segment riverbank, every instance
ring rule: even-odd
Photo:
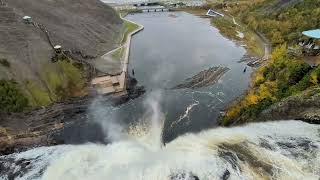
[[[270,56],[270,60],[263,64],[253,75],[251,88],[247,91],[245,95],[230,105],[220,120],[220,125],[230,126],[259,121],[262,119],[275,120],[280,119],[284,120],[291,119],[302,119],[308,122],[317,123],[319,114],[317,109],[320,107],[317,104],[319,96],[314,89],[318,87],[320,83],[320,67],[311,66],[305,62],[303,56],[298,56],[290,54],[288,49],[297,45],[297,41],[301,38],[301,32],[315,27],[314,11],[316,8],[314,1],[306,1],[302,2],[296,1],[281,2],[276,1],[274,2],[268,1],[254,2],[249,0],[238,3],[229,3],[222,5],[217,4],[212,6],[218,7],[222,11],[226,11],[240,19],[250,28],[257,32],[261,32],[269,39],[271,44],[274,49]],[[307,17],[302,28],[301,22],[297,22],[297,17]],[[311,91],[316,93],[311,96],[311,101],[307,96]],[[310,103],[306,109],[303,104],[306,102]],[[276,109],[288,111],[285,113],[277,111]],[[270,116],[266,115],[270,112]]]
[[[195,15],[201,17],[206,18],[210,18],[211,22],[214,27],[218,28],[221,34],[225,37],[235,42],[240,46],[244,47],[247,51],[246,57],[239,61],[244,62],[250,63],[249,62],[255,59],[265,59],[270,56],[271,50],[270,44],[267,39],[263,37],[263,35],[252,30],[248,28],[233,16],[228,14],[226,11],[219,12],[225,16],[221,17],[219,16],[213,17],[205,16],[210,6],[206,7],[186,8],[182,8],[178,10],[184,11]]]
[[[62,102],[56,102],[46,107],[38,108],[26,113],[0,114],[1,123],[0,130],[0,154],[7,154],[26,149],[37,146],[46,146],[59,144],[64,142],[51,138],[69,125],[68,124],[78,123],[79,121],[83,121],[88,108],[93,97],[91,96],[83,96],[85,97],[73,98],[69,98]],[[130,99],[138,97],[144,92],[143,88],[136,86],[136,81],[133,79],[127,76],[127,68],[129,60],[131,37],[143,29],[143,26],[136,24],[121,17],[124,22],[123,34],[120,41],[119,40],[121,46],[107,53],[107,55],[111,54],[119,49],[122,49],[123,53],[122,59],[117,59],[122,67],[120,68],[122,72],[119,80],[122,85],[119,91],[120,92],[126,91],[112,98],[112,102],[116,105],[122,104]],[[102,72],[108,74],[109,71]],[[132,26],[133,23],[136,26]]]
[[[98,93],[99,94],[107,95],[111,94],[115,95],[120,93],[120,97],[128,93],[126,91],[127,87],[126,84],[128,77],[128,67],[130,51],[131,41],[131,37],[145,28],[141,25],[126,19],[119,13],[120,18],[123,20],[122,36],[119,42],[119,46],[113,50],[109,51],[100,58],[100,62],[96,62],[96,64],[104,64],[107,62],[117,62],[117,68],[116,66],[117,71],[112,74],[107,73],[107,75],[103,75],[92,79],[91,83]],[[109,69],[109,63],[106,63],[107,69]],[[99,68],[102,70],[104,68]]]

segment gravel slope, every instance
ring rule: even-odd
[[[119,32],[122,26],[122,21],[113,9],[98,0],[1,0],[3,4],[0,3],[0,58],[5,59],[10,63],[10,68],[0,65],[0,79],[14,79],[22,85],[27,80],[31,80],[36,82],[45,89],[45,84],[42,75],[45,72],[61,73],[61,69],[58,68],[56,64],[51,63],[51,59],[53,51],[44,32],[30,24],[24,24],[22,20],[22,16],[31,16],[34,22],[41,24],[45,27],[53,44],[59,44],[63,46],[64,50],[71,50],[92,57],[97,57],[114,48],[118,39]]]

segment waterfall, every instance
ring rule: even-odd
[[[89,109],[90,118],[102,126],[110,143],[106,145],[102,144],[63,145],[48,147],[39,147],[23,152],[0,157],[0,179],[38,179],[49,180],[64,179],[69,180],[106,179],[121,180],[126,179],[139,180],[177,180],[248,179],[318,179],[320,175],[320,126],[305,123],[301,121],[285,121],[254,123],[239,127],[225,128],[221,127],[200,132],[185,134],[162,146],[162,130],[165,117],[160,108],[161,96],[160,91],[154,91],[147,96],[144,101],[145,113],[140,119],[126,128],[120,120],[111,113],[113,107],[104,105],[99,98],[93,102]]]
[[[0,157],[2,171],[0,178],[5,179],[10,175],[15,175],[21,179],[42,179],[46,180],[55,179],[144,179],[148,180],[185,179],[191,180],[197,178],[202,180],[211,179],[318,179],[320,174],[320,127],[299,121],[280,121],[276,122],[255,123],[240,127],[211,129],[195,134],[188,134],[179,137],[161,148],[155,148],[146,144],[138,138],[129,138],[113,142],[107,145],[92,144],[78,145],[64,145],[49,147],[40,147],[28,151]]]

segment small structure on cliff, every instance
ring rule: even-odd
[[[304,31],[302,33],[302,38],[299,40],[297,48],[290,47],[289,49],[289,53],[300,56],[303,56],[305,62],[309,64],[311,67],[315,67],[319,65],[320,63],[320,29],[314,29],[316,30],[312,30]]]
[[[320,54],[320,29],[316,29],[314,30],[310,30],[302,32],[303,37],[302,38],[299,43],[299,45],[302,49],[302,53],[305,55],[314,56],[319,56]]]
[[[60,45],[55,45],[54,47],[55,53],[59,54],[62,53],[62,46]]]
[[[25,24],[31,24],[32,22],[32,18],[29,16],[25,16],[22,18]]]
[[[125,87],[125,72],[123,72],[119,75],[115,75],[115,76],[110,75],[98,77],[93,79],[91,82],[92,85],[95,89],[98,94],[105,95],[123,92],[126,90]]]

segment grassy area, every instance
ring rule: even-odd
[[[40,77],[42,81],[28,80],[25,83],[26,88],[25,90],[29,100],[29,104],[32,106],[46,106],[56,101],[64,100],[69,97],[76,96],[80,95],[85,93],[83,89],[86,81],[82,74],[81,70],[74,65],[71,61],[65,60],[61,60],[56,63],[57,66],[54,68],[50,65],[44,66]]]
[[[262,57],[264,54],[264,43],[256,33],[248,28],[244,25],[242,24],[238,25],[233,22],[233,20],[232,16],[230,16],[226,15],[225,17],[221,17],[217,16],[218,17],[211,18],[211,24],[219,29],[220,33],[225,37],[232,40],[239,42],[245,42],[243,43],[247,46],[246,48],[249,54],[256,56]],[[196,8],[184,8],[180,10],[182,10],[192,14],[200,16],[204,16],[206,13],[208,9],[212,8],[212,6],[208,5],[205,6]],[[244,38],[240,38],[238,35],[238,31],[244,34]],[[222,13],[225,14],[225,12]],[[238,20],[237,23],[239,23]]]
[[[122,47],[118,49],[112,53],[112,57],[117,60],[121,60],[123,57],[125,52],[125,48]]]
[[[17,83],[13,81],[0,80],[0,112],[20,112],[24,110],[28,105],[28,100],[25,96],[20,90]]]
[[[199,8],[185,8],[177,9],[177,11],[184,11],[194,15],[201,16],[205,15],[207,13],[207,9],[206,9],[203,7]]]
[[[28,80],[25,82],[26,86],[26,90],[29,92],[30,96],[28,96],[29,101],[31,106],[46,106],[52,103],[52,102],[50,98],[50,93],[38,84],[38,82],[29,80]]]
[[[60,99],[64,99],[71,96],[76,96],[84,93],[83,90],[86,81],[82,74],[81,70],[76,67],[75,66],[71,61],[59,61],[58,64],[62,71],[63,75],[62,74],[64,81],[62,85],[56,87],[55,91],[58,96]]]
[[[123,37],[121,41],[121,44],[124,44],[127,40],[129,34],[134,31],[138,29],[140,27],[137,24],[129,22],[130,21],[124,20],[123,31]]]
[[[242,25],[238,25],[234,23],[232,18],[230,17],[215,17],[211,19],[211,24],[212,22],[213,26],[217,27],[222,35],[230,39],[240,42],[244,42],[245,45],[246,43],[246,48],[249,54],[256,56],[262,57],[264,54],[264,44],[262,40],[258,37],[256,33],[249,29],[245,26],[241,24]],[[240,32],[244,34],[244,35],[243,39],[238,36],[238,32]]]

